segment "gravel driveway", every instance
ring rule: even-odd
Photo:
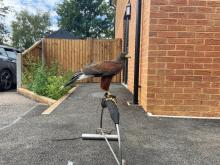
[[[36,102],[22,96],[18,94],[17,93],[15,90],[11,90],[11,91],[4,92],[0,92],[0,130],[7,128],[16,123],[21,117],[25,115],[39,105],[40,104]]]
[[[28,112],[36,103],[19,96],[15,93],[6,93],[4,98],[4,93],[0,93],[1,104],[1,114],[5,114],[8,108],[13,117],[5,117],[11,119],[7,121],[2,116],[4,123],[0,122],[4,125],[10,124],[11,122],[16,121],[16,117],[21,116],[26,113],[16,123],[0,131],[0,165],[116,165],[115,161],[108,147],[104,141],[85,141],[80,139],[81,133],[94,133],[99,124],[100,112],[100,100],[103,95],[98,84],[86,84],[80,86],[77,90],[54,111],[49,115],[44,116],[40,114],[42,108],[38,111],[39,106]],[[123,158],[127,161],[127,165],[216,165],[220,164],[220,120],[216,120],[157,118],[147,117],[141,108],[135,107],[127,106],[126,101],[131,101],[132,96],[122,85],[112,85],[111,90],[113,94],[117,95],[121,118],[121,130],[122,136]],[[112,122],[107,111],[104,112],[104,127],[113,128]],[[117,148],[117,143],[112,142],[115,150]],[[17,104],[11,104],[9,100],[10,100]],[[19,98],[20,102],[15,100]]]

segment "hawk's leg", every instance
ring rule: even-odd
[[[116,97],[109,92],[106,92],[104,95],[103,99],[102,97],[101,106],[102,106],[100,120],[100,128],[98,128],[96,132],[100,134],[101,134],[101,129],[102,129],[104,133],[108,134],[112,134],[110,133],[114,130],[111,129],[103,128],[103,116],[104,110],[107,106],[107,101],[109,105],[109,102],[112,102],[112,104],[116,105]],[[112,118],[112,115],[115,115],[111,113],[110,112]]]

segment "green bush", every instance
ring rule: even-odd
[[[52,64],[50,67],[50,68],[43,66],[40,64],[32,64],[23,74],[23,76],[22,83],[30,90],[40,95],[48,97],[56,100],[60,98],[67,93],[70,88],[68,88],[60,89],[60,87],[64,85],[70,78],[72,76],[72,72],[62,73],[58,73],[59,69],[58,65],[56,64]]]
[[[34,92],[41,95],[46,96],[47,90],[48,79],[48,75],[46,69],[42,66],[38,66],[40,67],[36,68],[36,70],[34,74],[32,83],[31,88]]]
[[[32,89],[33,79],[34,81],[34,75],[36,75],[36,72],[40,66],[40,64],[36,63],[31,63],[30,61],[30,65],[29,63],[23,70],[22,77],[22,84],[26,86],[28,89]]]
[[[62,76],[52,76],[48,77],[48,83],[46,87],[47,90],[45,91],[47,92],[46,95],[51,98],[55,99],[59,99],[61,97],[68,91],[67,89],[63,90],[60,90],[60,88],[66,81],[64,77]]]

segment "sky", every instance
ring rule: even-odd
[[[13,10],[13,12],[10,12],[7,16],[5,20],[6,26],[8,27],[9,31],[11,30],[10,26],[12,21],[15,20],[15,13],[25,9],[26,10],[27,10],[31,13],[35,14],[37,10],[46,11],[50,13],[51,21],[51,25],[50,29],[52,30],[56,30],[58,29],[57,24],[57,17],[58,17],[55,11],[56,4],[62,2],[61,0],[3,0],[3,1],[6,6],[10,6]]]

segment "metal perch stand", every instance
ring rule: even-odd
[[[119,122],[120,116],[117,105],[116,98],[116,97],[112,95],[107,92],[108,93],[105,93],[103,100],[102,98],[101,106],[102,106],[100,123],[100,127],[97,131],[97,134],[82,134],[82,139],[85,140],[105,140],[113,155],[118,165],[122,165],[125,161],[122,158],[121,139],[120,135]],[[103,129],[102,127],[103,125],[103,116],[104,110],[106,107],[109,111],[111,117],[115,125],[117,133],[116,135],[111,135],[111,131]],[[113,140],[118,141],[118,155],[117,157],[109,142],[109,140]]]

